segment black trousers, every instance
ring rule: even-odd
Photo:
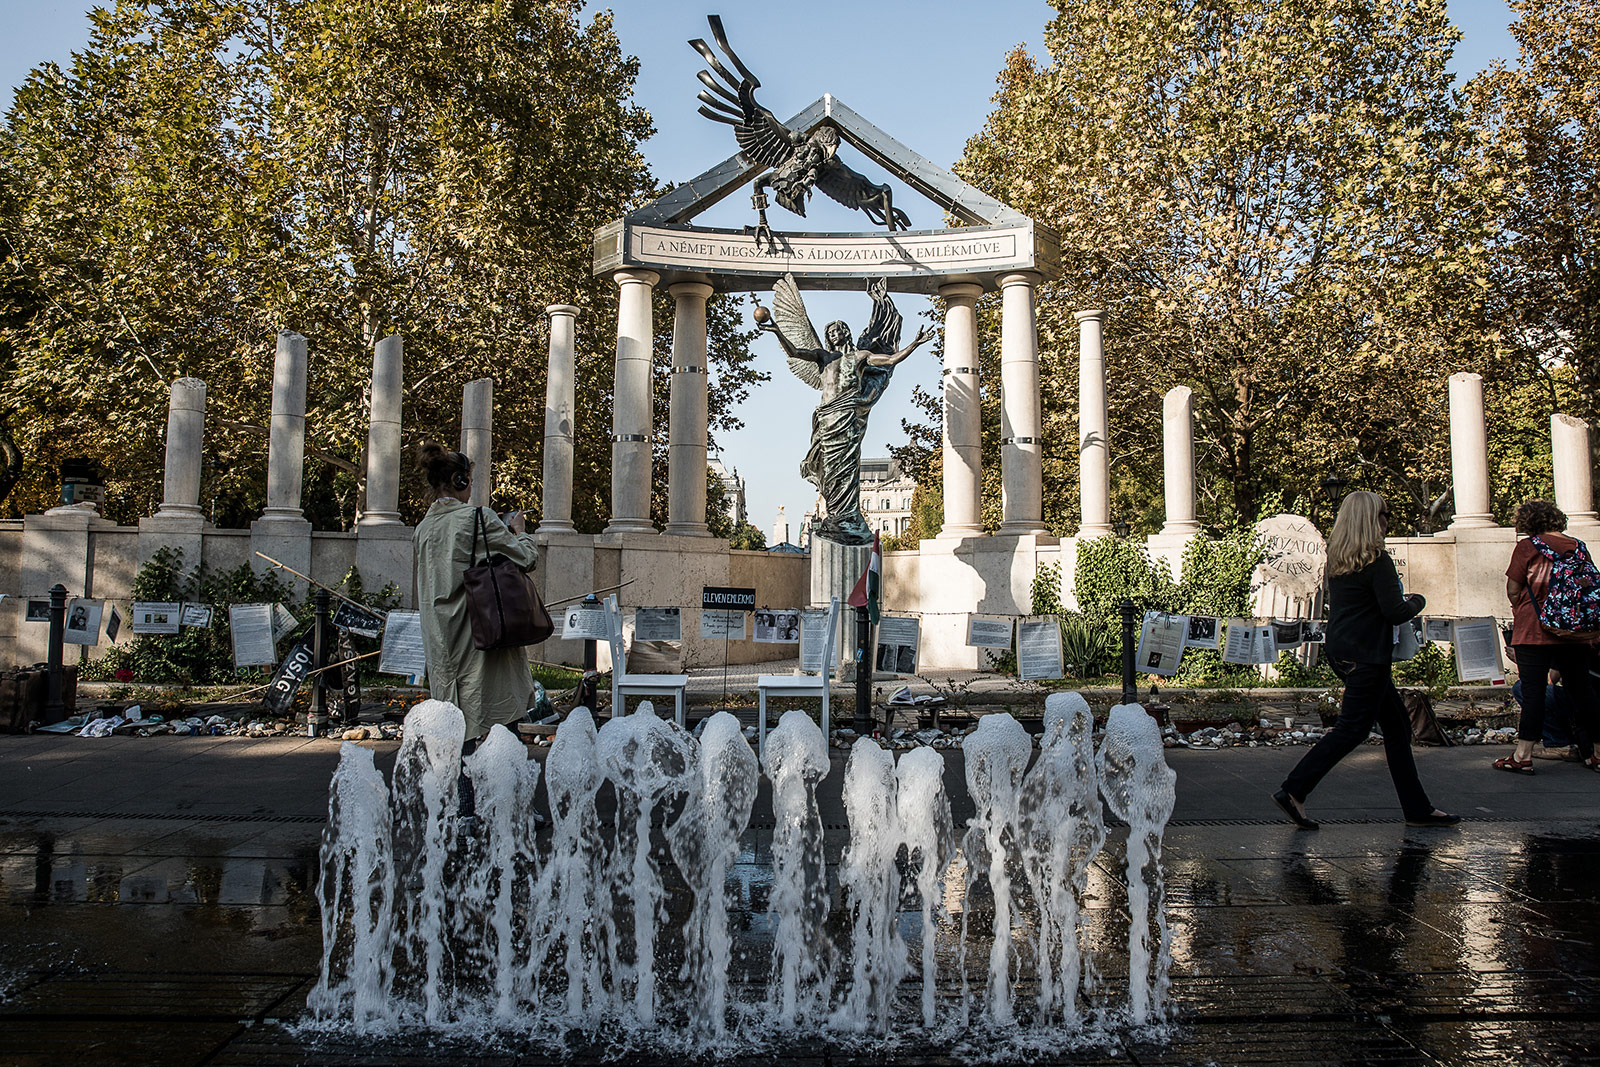
[[[1515,646],[1518,671],[1523,681],[1523,702],[1518,731],[1519,740],[1538,742],[1542,740],[1546,701],[1545,681],[1549,670],[1556,668],[1561,674],[1574,727],[1573,739],[1585,759],[1593,754],[1590,749],[1598,728],[1595,694],[1588,669],[1591,655],[1588,645],[1570,644],[1521,644]]]
[[[1411,748],[1411,727],[1409,715],[1393,683],[1391,663],[1361,664],[1329,659],[1330,664],[1345,684],[1340,714],[1333,727],[1293,769],[1281,787],[1293,797],[1303,802],[1327,773],[1368,737],[1375,722],[1382,732],[1389,771],[1406,818],[1425,816],[1434,810],[1420,782]]]

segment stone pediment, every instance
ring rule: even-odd
[[[973,282],[992,289],[1000,276],[1022,270],[1036,271],[1048,279],[1057,276],[1059,241],[1050,229],[997,200],[900,143],[831,95],[825,95],[784,124],[807,135],[825,123],[833,124],[844,141],[966,225],[952,228],[840,233],[776,232],[776,249],[758,241],[752,231],[696,227],[691,220],[727,196],[742,189],[767,168],[737,153],[699,176],[595,232],[594,271],[599,274],[632,267],[658,271],[666,284],[687,276],[708,277],[718,291],[766,291],[781,274],[792,273],[808,289],[859,289],[863,278],[883,276],[894,291],[931,293],[951,282]]]

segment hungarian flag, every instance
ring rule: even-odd
[[[880,616],[880,594],[882,565],[881,548],[879,536],[875,531],[868,566],[856,584],[849,597],[848,602],[852,607],[867,607],[870,623],[878,624]]]

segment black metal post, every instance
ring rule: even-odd
[[[875,725],[871,707],[871,685],[874,666],[871,644],[871,625],[867,607],[856,607],[856,699],[854,719],[854,728],[858,734],[864,736],[871,733]]]
[[[330,612],[331,597],[327,590],[318,587],[313,594],[314,615],[312,637],[313,672],[308,721],[308,734],[312,737],[320,736],[328,721],[326,702],[326,675],[324,671],[328,661],[328,631],[331,627]]]
[[[1136,702],[1135,664],[1136,648],[1136,628],[1135,624],[1137,607],[1131,599],[1125,599],[1120,606],[1120,612],[1122,632],[1122,690],[1121,703],[1128,704]]]
[[[64,632],[66,607],[66,588],[58,582],[50,591],[49,627],[47,661],[47,696],[43,717],[47,724],[61,721],[65,716],[63,689]]]
[[[583,646],[583,673],[578,692],[578,706],[588,708],[593,715],[597,701],[598,658],[596,641],[591,638],[585,640]],[[590,611],[599,609],[601,601],[591,592],[583,602],[583,608]],[[616,714],[616,709],[611,713]]]

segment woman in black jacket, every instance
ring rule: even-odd
[[[1343,501],[1330,537],[1328,566],[1329,614],[1325,648],[1331,667],[1345,684],[1340,714],[1334,726],[1293,769],[1272,799],[1300,829],[1316,829],[1319,825],[1305,816],[1304,801],[1327,773],[1368,737],[1375,721],[1382,731],[1389,770],[1409,826],[1449,826],[1460,820],[1433,807],[1420,783],[1411,749],[1410,717],[1392,681],[1393,627],[1410,620],[1424,609],[1424,599],[1418,594],[1404,595],[1393,561],[1384,549],[1389,510],[1381,495],[1356,491]]]

